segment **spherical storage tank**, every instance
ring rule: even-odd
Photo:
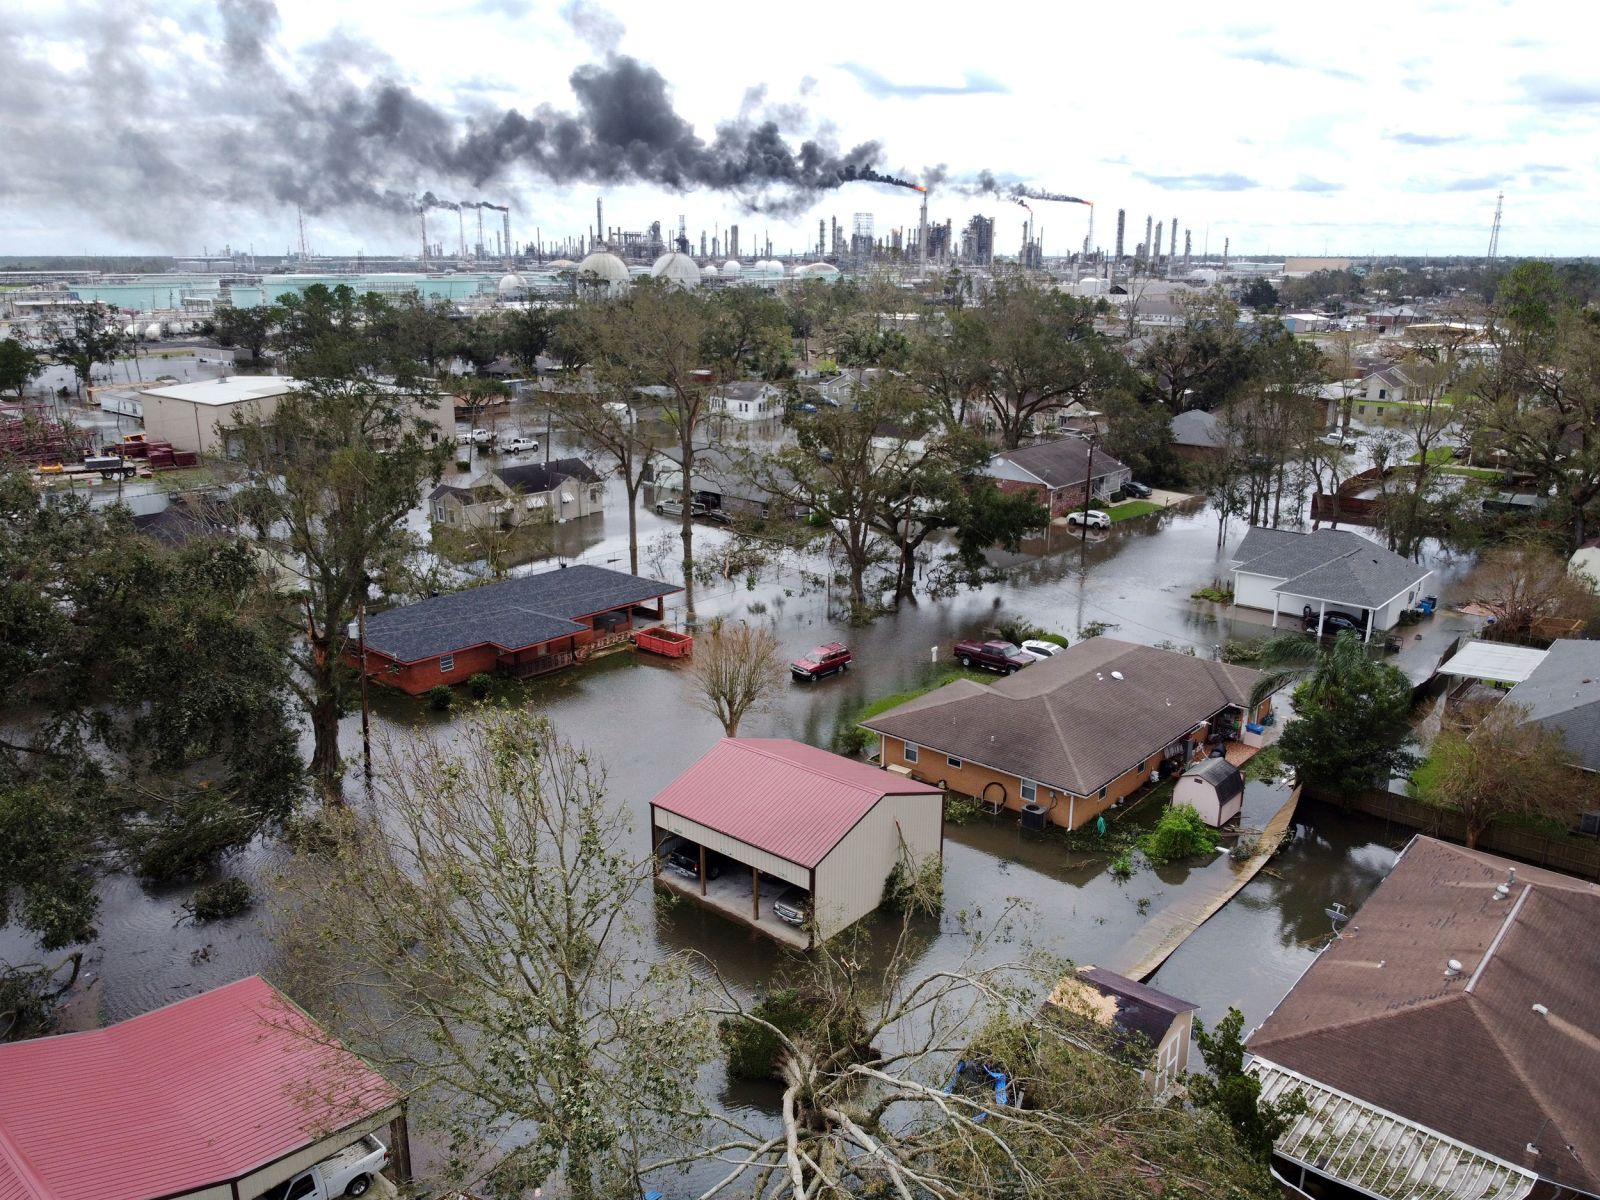
[[[162,336],[162,325],[158,322],[153,322],[146,327],[143,332],[144,339],[150,341],[160,340]]]
[[[577,268],[579,286],[612,295],[621,293],[632,280],[627,266],[618,255],[604,251],[595,251],[584,258]]]
[[[736,278],[741,276],[743,272],[742,266],[736,259],[729,259],[722,265],[720,273],[724,278]]]
[[[718,277],[719,273],[719,269],[715,263],[707,263],[701,270],[702,279],[714,279]]]
[[[513,273],[508,273],[500,279],[497,288],[499,296],[504,297],[517,295],[526,289],[526,282],[520,275]]]
[[[675,286],[687,289],[697,287],[701,281],[701,270],[688,255],[678,251],[671,251],[660,256],[651,267],[650,274]]]

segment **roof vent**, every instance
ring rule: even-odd
[[[1502,882],[1495,887],[1494,892],[1495,899],[1500,900],[1506,899],[1509,894],[1510,888],[1506,883]]]
[[[1454,978],[1458,977],[1462,974],[1463,968],[1462,963],[1458,960],[1453,958],[1446,961],[1445,978]]]
[[[1113,678],[1120,681],[1126,677],[1119,671],[1113,670],[1111,674]]]
[[[1549,1012],[1548,1007],[1541,1003],[1535,1003],[1532,1007],[1532,1011],[1538,1015],[1543,1016],[1548,1016]]]

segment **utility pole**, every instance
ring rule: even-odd
[[[365,639],[366,596],[365,591],[368,584],[364,583],[362,598],[358,606],[358,638],[360,647],[361,669],[361,704],[363,760],[365,779],[369,790],[373,777],[370,742],[370,711],[367,650]]]
[[[1086,469],[1084,509],[1084,518],[1080,526],[1080,562],[1086,552],[1089,506],[1092,500],[1092,476],[1093,455],[1095,443],[1093,433],[1087,433],[1083,435],[1088,451]]]

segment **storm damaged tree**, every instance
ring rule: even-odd
[[[301,794],[302,772],[287,696],[286,663],[274,598],[248,545],[228,537],[201,537],[171,548],[139,535],[126,508],[94,509],[75,496],[44,507],[23,475],[0,474],[0,665],[8,681],[0,721],[0,925],[13,919],[52,950],[95,937],[98,875],[121,868],[161,882],[194,879],[286,817]]]
[[[1592,775],[1577,764],[1560,731],[1532,721],[1526,707],[1503,700],[1489,706],[1471,704],[1459,722],[1447,722],[1430,746],[1428,756],[1416,772],[1412,787],[1421,801],[1461,816],[1467,847],[1476,848],[1482,836],[1495,822],[1509,818],[1537,818],[1565,826],[1581,813],[1592,810],[1600,794]]]
[[[292,996],[411,1095],[411,1118],[446,1147],[432,1185],[497,1196],[522,1196],[557,1182],[563,1195],[585,1199],[636,1194],[639,1156],[679,1149],[697,1133],[696,1072],[711,1051],[708,1019],[698,1010],[680,962],[653,960],[641,949],[654,861],[607,792],[604,770],[584,751],[561,740],[545,719],[524,710],[479,709],[450,742],[409,734],[384,744],[370,811],[336,810],[328,823],[337,840],[332,854],[303,857],[290,866],[281,897],[288,923],[281,946]]]
[[[718,720],[727,738],[737,737],[739,726],[745,715],[771,699],[782,685],[785,673],[778,640],[769,628],[716,618],[697,636],[690,665],[695,705]]]
[[[990,925],[966,929],[974,947],[966,958],[925,974],[915,970],[925,949],[926,910],[908,912],[889,952],[875,954],[848,933],[820,944],[806,966],[788,974],[770,994],[785,1003],[746,1003],[707,966],[712,989],[704,1006],[720,1017],[723,1039],[749,1069],[755,1047],[783,1086],[778,1129],[749,1127],[734,1114],[721,1115],[716,1155],[727,1172],[698,1194],[702,1200],[730,1197],[876,1196],[976,1200],[1045,1196],[1084,1200],[1137,1200],[1180,1194],[1267,1197],[1275,1193],[1265,1168],[1236,1150],[1218,1116],[1149,1098],[1131,1055],[1106,1025],[1055,999],[1070,981],[1071,964],[1038,953],[998,962],[996,942],[1014,940],[1026,914],[1011,906]],[[937,875],[911,863],[908,872],[937,886]]]
[[[373,580],[393,571],[413,547],[403,519],[416,505],[424,481],[438,481],[453,451],[426,416],[436,398],[375,379],[358,369],[340,377],[320,375],[304,379],[298,390],[281,398],[270,415],[242,412],[226,433],[247,479],[234,500],[240,522],[279,565],[299,578],[292,686],[309,716],[313,737],[311,771],[325,795],[336,798],[340,789],[339,723],[356,680],[346,660],[359,607],[367,601]],[[312,361],[343,358],[338,345],[314,350]]]

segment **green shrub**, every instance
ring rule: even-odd
[[[975,819],[982,812],[979,803],[975,798],[951,792],[946,792],[944,804],[945,819],[948,824],[963,825]]]
[[[1186,804],[1167,808],[1154,828],[1141,838],[1138,845],[1152,865],[1159,866],[1180,859],[1213,852],[1217,844],[1216,832],[1206,825],[1196,810]]]
[[[1223,642],[1220,651],[1221,662],[1232,664],[1246,664],[1260,662],[1264,654],[1264,639],[1234,640],[1230,639]]]
[[[1110,860],[1109,867],[1110,873],[1119,880],[1128,880],[1134,872],[1134,863],[1131,849],[1124,849]]]
[[[469,692],[474,699],[479,701],[487,699],[492,691],[493,683],[492,677],[488,673],[478,672],[468,678],[467,685]]]
[[[471,465],[470,460],[457,459],[455,463],[456,469],[463,472],[471,470]]]
[[[1198,589],[1191,593],[1191,599],[1221,603],[1233,603],[1235,596],[1232,586],[1217,587],[1209,585]]]
[[[1094,620],[1081,625],[1078,632],[1080,640],[1085,640],[1104,635],[1116,630],[1120,627],[1115,623]]]
[[[226,919],[240,915],[248,909],[253,901],[253,894],[248,884],[239,879],[231,878],[204,885],[198,888],[184,907],[188,909],[197,924]]]
[[[1001,638],[1018,644],[1027,640],[1040,640],[1064,647],[1070,644],[1068,638],[1063,635],[1051,632],[1024,619],[1018,618],[1009,618],[998,622],[994,630]]]
[[[435,711],[446,712],[453,707],[455,699],[455,693],[449,685],[439,684],[430,689],[426,694],[429,707]]]

